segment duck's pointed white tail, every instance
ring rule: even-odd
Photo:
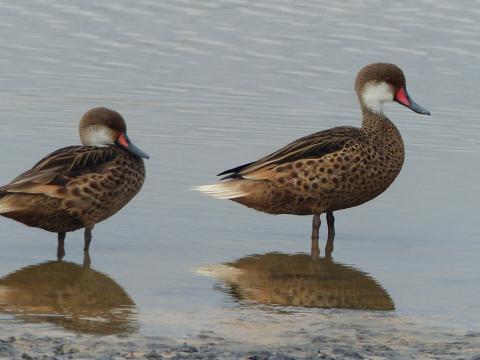
[[[197,190],[219,199],[232,199],[247,196],[248,192],[243,189],[242,182],[237,180],[229,180],[221,182],[215,184],[199,186],[194,188],[193,190]]]
[[[0,214],[11,212],[13,210],[15,210],[13,208],[5,207],[0,206]]]
[[[6,196],[0,199],[0,214],[7,213],[13,211],[17,209],[17,206],[16,206],[10,201],[9,196]]]
[[[209,265],[201,267],[195,271],[197,274],[206,276],[220,279],[233,282],[236,282],[239,276],[243,275],[243,270],[234,267],[226,264],[218,264],[214,265]]]

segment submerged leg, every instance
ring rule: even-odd
[[[311,255],[313,259],[318,259],[319,257],[320,252],[318,244],[319,236],[319,229],[321,224],[320,215],[321,214],[315,214],[313,215],[312,224],[311,247]]]
[[[58,235],[57,255],[57,260],[61,262],[65,255],[64,239],[65,241],[66,233],[64,232],[59,232]]]
[[[315,214],[313,215],[312,224],[312,238],[319,238],[319,229],[321,224],[320,215],[321,214]]]
[[[91,259],[88,251],[84,251],[83,267],[86,269],[89,269],[91,264]]]
[[[328,228],[328,234],[326,246],[325,250],[326,256],[327,257],[331,257],[334,248],[335,228],[334,224],[335,220],[334,216],[332,211],[328,211],[326,215],[327,222]]]
[[[84,251],[87,252],[89,251],[90,244],[92,239],[92,232],[93,226],[91,227],[87,227],[85,228],[84,237]]]

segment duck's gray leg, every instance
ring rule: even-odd
[[[320,216],[320,214],[315,214],[313,215],[312,224],[311,247],[311,255],[313,259],[318,259],[319,257],[320,252],[318,244],[319,238],[319,231],[321,223]]]
[[[326,213],[327,224],[328,226],[328,235],[325,250],[326,257],[331,257],[334,248],[335,228],[334,224],[335,220],[332,210]]]
[[[66,233],[64,232],[59,232],[58,235],[57,255],[57,259],[58,261],[62,261],[65,255],[65,250],[64,243],[66,235]]]
[[[87,227],[85,228],[84,237],[84,252],[88,252],[92,238],[92,232],[93,226],[91,227]]]

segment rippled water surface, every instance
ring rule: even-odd
[[[56,253],[56,236],[0,217],[0,333],[7,332],[9,322],[41,322],[55,330],[102,334],[137,332],[182,337],[209,329],[254,342],[285,342],[284,328],[315,328],[315,322],[344,318],[354,324],[380,324],[385,317],[468,331],[480,330],[480,229],[478,225],[480,133],[478,86],[480,78],[480,1],[357,1],[353,2],[268,0],[182,1],[106,1],[93,5],[82,2],[39,0],[27,4],[0,0],[0,150],[0,183],[6,183],[55,148],[79,143],[77,121],[88,108],[101,105],[115,109],[126,117],[131,139],[149,154],[145,187],[124,210],[95,228],[90,266],[82,266],[82,232],[67,234],[65,264],[51,263]],[[293,254],[309,252],[310,217],[266,215],[227,201],[219,201],[187,189],[214,181],[217,172],[258,158],[303,135],[338,125],[360,125],[360,113],[352,85],[357,71],[365,64],[378,61],[394,62],[405,70],[410,96],[433,113],[431,117],[423,117],[395,104],[387,104],[386,111],[402,132],[406,146],[406,163],[396,182],[380,197],[362,206],[337,213],[334,260],[312,263],[307,256]]]

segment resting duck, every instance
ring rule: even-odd
[[[355,88],[362,112],[362,124],[360,128],[343,126],[321,131],[296,140],[277,151],[256,161],[227,170],[218,175],[226,175],[219,183],[197,187],[198,190],[221,199],[229,199],[260,211],[273,214],[313,215],[312,232],[312,250],[314,238],[318,241],[318,235],[320,224],[320,214],[326,213],[328,228],[327,252],[333,251],[333,240],[335,232],[333,212],[362,204],[376,197],[388,188],[400,172],[404,159],[404,145],[399,131],[383,112],[383,102],[394,101],[420,114],[430,115],[429,111],[416,104],[407,93],[405,77],[401,69],[394,64],[382,63],[373,63],[361,69],[356,78]]]
[[[142,158],[149,157],[131,142],[126,133],[126,123],[118,112],[101,107],[90,110],[82,116],[79,127],[80,135],[83,146],[71,146],[60,149],[43,158],[31,169],[18,176],[10,183],[0,188],[0,215],[13,219],[27,225],[58,233],[58,244],[57,255],[60,260],[65,255],[64,240],[67,233],[85,227],[84,242],[84,250],[88,252],[92,236],[92,230],[95,225],[113,215],[129,202],[142,187],[145,176],[145,168]]]

